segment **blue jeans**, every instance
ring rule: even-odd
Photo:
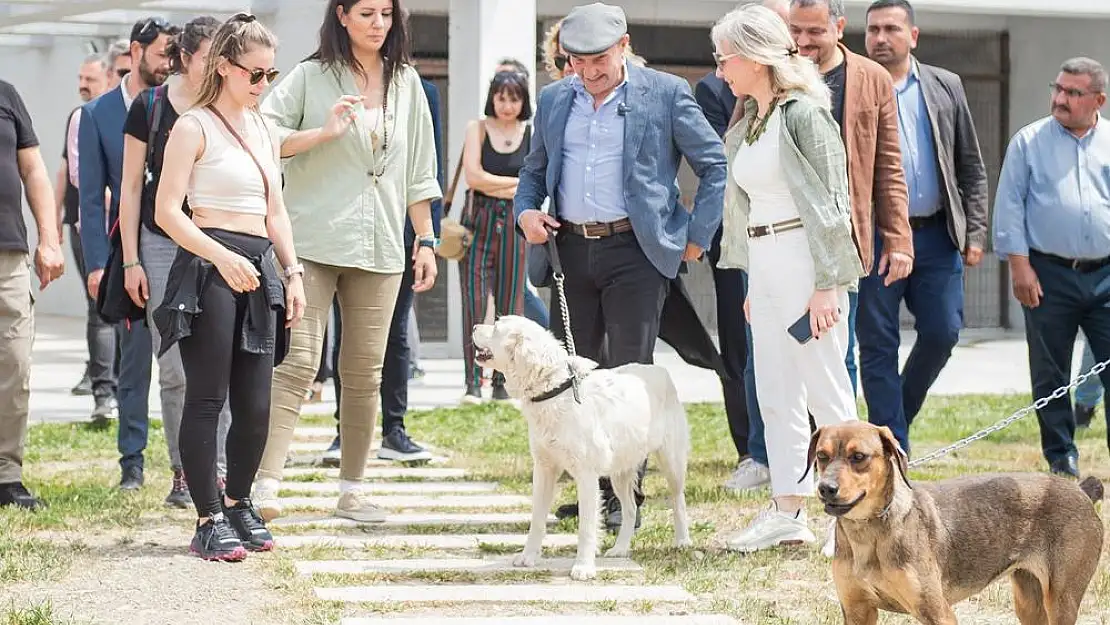
[[[1075,388],[1075,405],[1094,409],[1103,398],[1104,390],[1097,376],[1092,376]],[[1096,364],[1089,342],[1084,341],[1084,348],[1079,373],[1083,374],[1091,370]]]
[[[526,284],[524,290],[524,316],[547,329],[550,324],[549,314],[542,300],[533,289],[530,284]]]
[[[148,440],[149,416],[149,395],[152,371],[153,352],[151,335],[145,320],[131,322],[129,329],[127,322],[117,323],[116,330],[120,353],[120,363],[117,393],[119,412],[117,440],[121,469],[136,467],[142,471],[144,464],[144,453]]]
[[[909,277],[886,287],[877,270],[882,248],[878,237],[875,244],[876,256],[874,270],[860,282],[861,305],[857,328],[860,351],[861,377],[870,423],[890,428],[908,455],[910,451],[909,428],[922,406],[929,390],[945,366],[958,341],[963,322],[964,285],[962,256],[950,238],[945,221],[938,222],[913,230],[914,268]],[[913,315],[917,338],[903,369],[899,375],[900,307],[902,300]]]
[[[1079,329],[1083,331],[1096,361],[1110,360],[1110,266],[1084,273],[1064,266],[1031,252],[1030,261],[1044,293],[1039,306],[1033,309],[1024,307],[1032,389],[1034,398],[1046,397],[1069,382],[1074,345]],[[1070,457],[1078,458],[1078,451],[1074,443],[1075,421],[1070,399],[1065,395],[1037,411],[1043,455],[1050,464]],[[1110,387],[1110,369],[1100,374],[1103,387]]]
[[[765,466],[769,466],[764,431],[764,425],[756,394],[755,373],[751,331],[750,324],[745,324],[748,344],[747,359],[744,375],[744,384],[749,417],[748,452],[755,461]],[[855,348],[855,328],[858,306],[858,293],[849,292],[849,338],[845,361],[852,383],[854,393],[857,392]],[[744,276],[744,288],[747,293],[748,277],[745,271]]]

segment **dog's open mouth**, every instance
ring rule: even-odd
[[[485,363],[489,361],[493,358],[493,354],[490,349],[476,346],[475,349],[475,360],[479,363]]]
[[[852,501],[845,503],[838,503],[827,501],[824,502],[824,509],[826,513],[832,516],[837,517],[845,515],[855,507],[866,496],[866,492],[863,492]]]

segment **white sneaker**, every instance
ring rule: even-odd
[[[808,526],[804,508],[793,514],[780,512],[773,502],[771,507],[759,513],[744,530],[734,537],[728,540],[727,549],[747,553],[783,545],[793,545],[816,542],[816,538]]]
[[[386,520],[386,511],[372,502],[369,493],[356,488],[341,494],[338,500],[335,516],[345,518],[364,523],[380,523]]]
[[[731,491],[743,491],[754,490],[769,485],[770,481],[769,468],[750,457],[740,462],[733,474],[725,481],[724,488]]]
[[[834,519],[829,525],[827,540],[822,550],[823,555],[828,558],[833,558],[835,555],[836,522]]]
[[[278,497],[281,483],[274,479],[265,478],[256,481],[253,485],[251,499],[263,520],[267,523],[283,515],[283,509]]]

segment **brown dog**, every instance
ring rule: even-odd
[[[997,474],[965,477],[931,483],[909,482],[906,455],[889,429],[861,421],[820,428],[810,440],[809,467],[817,462],[819,496],[827,513],[837,518],[833,574],[846,625],[874,625],[880,609],[910,615],[926,625],[948,625],[958,623],[951,606],[977,594],[1006,573],[1011,577],[1018,619],[1022,625],[1075,625],[1082,597],[1097,567],[1103,542],[1103,524],[1092,502],[1102,497],[1102,483],[1090,477],[1079,486],[1072,480],[1045,474]]]

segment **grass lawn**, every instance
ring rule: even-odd
[[[152,426],[147,463],[147,487],[128,496],[113,489],[118,480],[114,431],[95,431],[84,425],[46,425],[33,427],[28,445],[27,474],[29,487],[49,501],[50,509],[33,515],[0,509],[0,625],[100,622],[141,623],[194,621],[157,620],[169,605],[204,611],[231,605],[243,607],[242,619],[231,613],[227,622],[336,623],[338,615],[354,611],[312,599],[309,584],[293,574],[293,559],[388,558],[428,556],[420,550],[372,550],[354,554],[334,549],[300,549],[254,557],[244,566],[211,566],[184,555],[193,511],[173,511],[161,506],[170,481],[162,430]],[[742,528],[767,501],[767,492],[733,496],[719,488],[737,462],[720,405],[688,406],[693,449],[686,491],[695,549],[679,551],[672,548],[673,533],[663,477],[653,471],[647,476],[643,526],[633,541],[633,558],[645,568],[642,584],[679,584],[702,599],[690,612],[724,612],[749,625],[841,623],[828,561],[819,554],[820,543],[808,548],[741,556],[722,550],[725,538]],[[407,421],[412,437],[451,452],[451,465],[470,469],[472,480],[501,482],[504,491],[529,494],[531,478],[526,423],[510,405],[484,405],[411,414]],[[1034,414],[1010,428],[953,455],[910,472],[914,480],[930,480],[977,472],[1044,470]],[[973,396],[931,399],[912,429],[917,457],[1009,415],[1029,400],[1023,396]],[[448,583],[503,583],[547,578],[542,574],[523,571],[509,575],[450,574],[313,578],[315,585],[355,585],[404,579]],[[986,625],[1014,622],[1008,581],[1002,581],[957,609],[962,622]],[[1081,470],[1110,479],[1104,419],[1099,415],[1092,429],[1080,432]],[[1104,559],[1086,597],[1080,623],[1110,625],[1110,557]],[[646,613],[668,609],[645,601],[632,605],[601,604],[588,609],[599,612]],[[809,505],[810,524],[822,542],[828,519],[816,504]],[[303,425],[332,426],[331,416],[305,416]],[[565,481],[557,503],[575,501],[574,488]],[[909,624],[908,618],[883,614],[880,624]],[[575,532],[573,520],[554,525],[551,532]],[[546,606],[545,611],[569,612],[577,607]],[[626,580],[618,574],[603,574],[600,580]],[[461,528],[445,527],[431,531],[462,532]],[[603,549],[612,543],[612,537],[604,536]]]

